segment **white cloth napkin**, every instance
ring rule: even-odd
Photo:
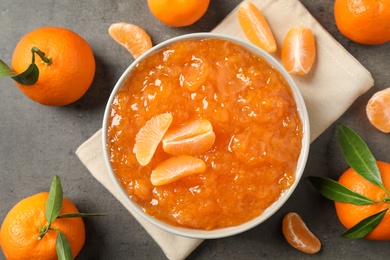
[[[293,76],[303,96],[308,110],[311,128],[311,141],[318,137],[321,133],[343,114],[357,98],[373,86],[374,82],[369,72],[353,57],[318,23],[298,0],[251,0],[258,7],[266,18],[272,29],[278,46],[277,52],[273,54],[276,59],[280,59],[280,50],[282,42],[289,28],[295,25],[305,25],[311,28],[316,38],[317,50],[317,58],[311,72],[304,76]],[[101,129],[77,149],[76,154],[96,179],[114,195],[129,211],[153,238],[161,248],[168,259],[177,260],[184,259],[203,241],[199,239],[192,239],[171,234],[164,231],[148,223],[135,213],[124,202],[119,193],[115,190],[104,164],[102,146]],[[245,39],[237,19],[237,7],[231,14],[212,31]]]

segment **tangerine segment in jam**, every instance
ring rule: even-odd
[[[108,147],[113,171],[131,199],[140,205],[146,213],[173,225],[198,229],[210,230],[238,225],[248,221],[258,216],[281,196],[295,181],[295,172],[302,145],[302,125],[293,95],[289,86],[281,74],[261,57],[232,42],[218,39],[195,39],[175,43],[157,51],[138,63],[117,94],[112,104],[108,130]],[[195,156],[205,162],[207,168],[204,172],[187,176],[168,184],[153,187],[150,179],[152,171],[162,162],[173,156],[164,151],[160,142],[153,157],[148,165],[141,167],[132,151],[135,143],[135,136],[151,117],[164,113],[171,113],[173,117],[170,128],[177,128],[193,120],[205,119],[211,122],[215,136],[215,142],[209,150]]]

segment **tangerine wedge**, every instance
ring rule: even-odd
[[[304,75],[308,73],[312,67],[316,56],[316,52],[315,39],[311,29],[305,26],[297,26],[291,28],[288,32],[284,40],[282,47],[281,56],[283,65],[287,71],[291,74],[296,75]]]
[[[151,181],[154,186],[159,186],[174,182],[184,177],[204,172],[206,168],[205,162],[201,159],[196,158],[192,156],[186,155],[179,155],[181,156],[171,157],[166,160],[161,162],[151,173]]]
[[[321,243],[319,239],[310,231],[300,216],[296,213],[290,212],[283,218],[282,227],[283,233],[288,243],[297,249],[303,252],[310,254],[314,254],[321,250]]]
[[[210,73],[211,69],[209,64],[203,59],[204,60],[194,57],[193,57],[190,63],[187,63],[182,70],[182,72],[180,78],[180,84],[181,86],[186,88],[190,91],[194,92],[198,90],[205,82]]]
[[[259,47],[268,52],[275,52],[277,48],[274,36],[270,27],[265,17],[260,11],[253,3],[249,2],[245,2],[238,8],[238,19],[241,27],[244,33],[248,40]]]
[[[132,55],[136,59],[137,58],[152,47],[152,42],[150,37],[146,31],[142,28],[136,25],[122,22],[118,23],[115,23],[110,26],[108,30],[110,36],[117,42],[128,50]]]
[[[215,135],[212,124],[208,120],[204,119],[198,119],[190,122],[178,128],[168,130],[162,141],[164,151],[169,154],[174,155],[194,155],[201,154],[209,150],[213,146],[215,139]]]
[[[366,112],[369,122],[375,127],[379,130],[385,133],[390,133],[390,87],[382,90],[375,93],[369,100],[366,107]]]
[[[160,114],[153,117],[149,120],[146,123],[139,131],[136,136],[133,151],[135,154],[137,161],[143,166],[147,165],[151,160],[158,146],[167,130],[171,124],[173,118],[171,113],[163,113],[165,114]]]

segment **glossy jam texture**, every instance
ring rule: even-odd
[[[297,163],[302,145],[302,123],[290,88],[281,74],[261,57],[232,42],[216,39],[190,40],[175,43],[154,53],[137,65],[117,94],[111,107],[108,132],[108,148],[114,173],[132,200],[139,204],[148,214],[173,225],[198,229],[209,230],[242,224],[258,216],[280,197],[282,193],[294,183]],[[203,154],[196,156],[206,162],[206,169],[204,173],[185,177],[170,184],[154,187],[150,180],[151,171],[161,162],[172,156],[165,153],[160,145],[148,166],[140,166],[132,152],[137,132],[152,117],[169,111],[173,116],[171,128],[195,119],[205,118],[212,123],[216,138],[213,147]]]

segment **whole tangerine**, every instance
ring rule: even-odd
[[[352,227],[364,219],[385,209],[390,207],[390,202],[385,199],[389,197],[389,195],[385,190],[373,184],[365,179],[353,169],[350,168],[342,174],[339,179],[339,183],[354,191],[363,195],[375,201],[379,201],[383,200],[383,202],[367,205],[356,205],[348,203],[335,202],[336,213],[341,223],[348,229]],[[388,211],[378,226],[377,226],[364,238],[375,240],[390,240],[390,211]],[[385,162],[377,161],[378,166],[384,186],[389,190],[390,188],[390,164]]]
[[[209,6],[210,0],[148,0],[148,6],[152,14],[158,19],[165,24],[174,27],[182,27],[191,25],[200,19],[206,12]]]
[[[386,0],[335,0],[334,7],[334,16],[336,24],[341,33],[352,41],[363,44],[382,44],[390,40],[390,1]]]
[[[32,61],[32,48],[36,46],[51,62],[45,62],[38,57],[35,58],[39,71],[38,81],[31,85],[26,85],[16,82],[16,84],[23,93],[33,100],[44,105],[55,106],[63,106],[74,102],[81,98],[89,88],[92,83],[95,72],[95,59],[90,45],[80,36],[69,29],[56,27],[43,27],[32,31],[21,38],[14,51],[12,58],[12,68],[17,73],[21,73],[26,70]]]
[[[26,198],[17,203],[8,213],[2,224],[0,232],[0,244],[6,259],[12,259],[25,260],[29,259],[52,260],[58,260],[56,250],[56,240],[58,233],[55,229],[59,230],[64,234],[70,245],[73,259],[77,256],[84,244],[85,240],[85,228],[83,220],[79,217],[73,218],[62,218],[54,220],[51,225],[51,229],[39,240],[40,233],[40,229],[47,224],[45,214],[46,202],[49,192],[42,192]],[[78,212],[77,208],[70,200],[63,198],[62,206],[60,214]]]

